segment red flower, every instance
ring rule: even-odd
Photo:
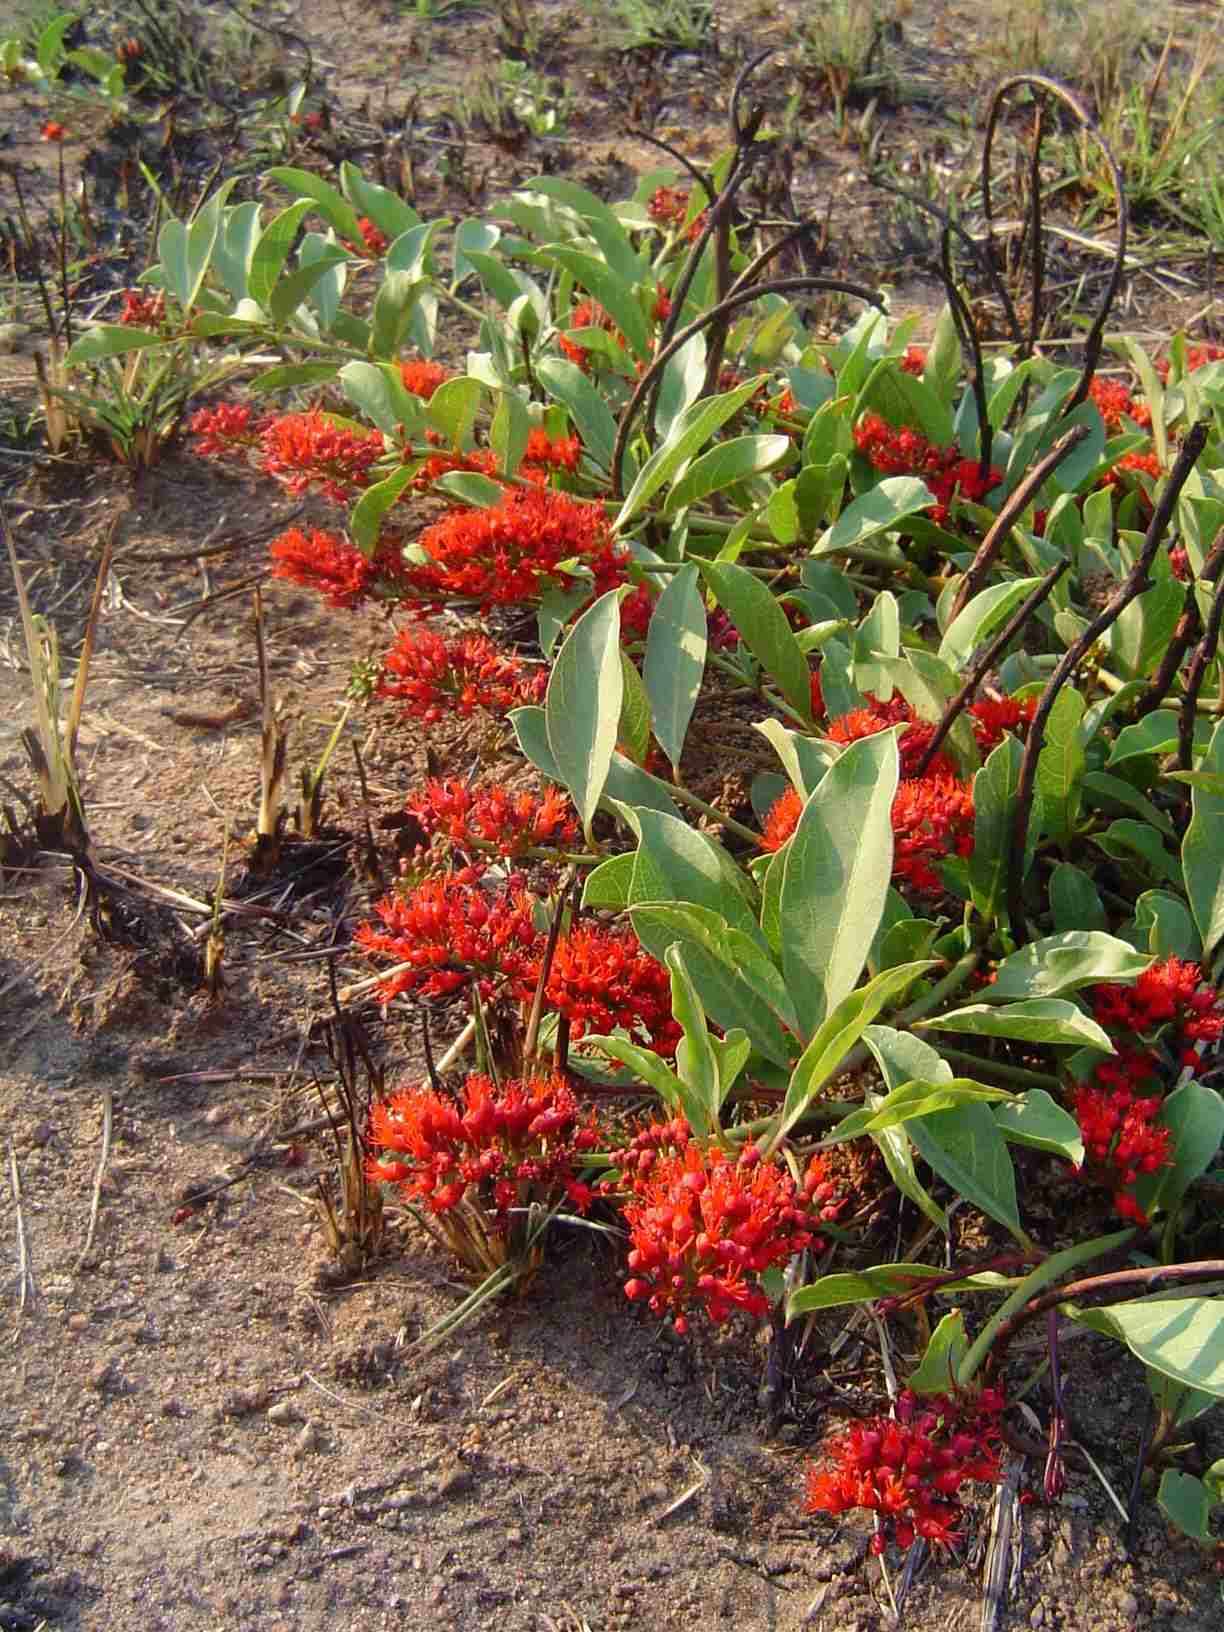
[[[554,470],[577,471],[583,448],[577,435],[551,439],[543,428],[533,428],[529,433],[520,473],[526,478],[546,479],[549,472]]]
[[[290,528],[273,541],[270,547],[273,576],[286,579],[317,591],[335,609],[352,608],[368,594],[376,574],[375,564],[341,536],[317,529],[304,532],[297,528]]]
[[[1098,408],[1108,432],[1116,433],[1122,430],[1122,419],[1124,415],[1135,424],[1146,427],[1151,425],[1151,413],[1146,404],[1134,398],[1126,387],[1119,382],[1095,375],[1089,386],[1089,396]]]
[[[212,408],[199,409],[191,418],[188,428],[201,439],[195,444],[195,452],[202,457],[242,457],[257,446],[268,421],[265,416],[256,416],[251,406],[221,403]]]
[[[656,1054],[672,1056],[683,1032],[672,1016],[670,977],[665,967],[644,951],[632,930],[580,922],[558,939],[545,993],[549,1006],[571,1022],[571,1035],[576,1041],[589,1030],[605,1034],[619,1027],[632,1035],[640,1030]]]
[[[595,301],[587,299],[580,302],[572,311],[569,326],[570,330],[600,328],[613,335],[618,345],[623,345],[623,341],[611,316]],[[567,334],[561,332],[558,336],[558,343],[564,355],[585,372],[590,372],[593,366],[594,352],[569,338]]]
[[[262,470],[277,479],[295,496],[316,485],[322,495],[342,504],[370,484],[370,469],[385,453],[383,437],[378,431],[356,432],[336,424],[316,409],[304,413],[286,414],[266,422],[262,429]]]
[[[615,540],[601,505],[582,503],[562,493],[534,488],[513,490],[496,506],[452,510],[424,531],[418,542],[431,564],[413,569],[414,582],[425,594],[478,600],[482,607],[537,601],[546,589],[569,581],[560,564],[574,561],[591,569],[597,595],[623,582],[629,555]]]
[[[426,360],[408,359],[400,362],[401,380],[406,390],[425,401],[429,401],[438,387],[452,377],[441,364]]]
[[[899,736],[901,777],[912,776],[930,743],[935,729],[933,725],[916,717],[911,707],[899,694],[886,704],[869,694],[863,708],[852,711],[831,722],[825,735],[836,743],[847,744],[871,736],[892,725],[905,724],[906,728]],[[954,773],[952,762],[938,753],[927,768],[927,774]]]
[[[899,367],[902,371],[915,376],[921,376],[925,370],[927,355],[925,348],[915,345],[909,345],[899,363]]]
[[[792,787],[788,787],[771,806],[766,817],[760,842],[762,849],[775,853],[787,842],[794,832],[802,812],[802,801],[798,792]]]
[[[369,217],[361,217],[357,222],[365,250],[371,258],[380,258],[386,251],[389,241],[387,237]]]
[[[66,127],[55,121],[47,121],[40,129],[40,139],[47,142],[62,143],[65,139],[67,134]]]
[[[621,1173],[620,1187],[631,1197],[622,1207],[630,1229],[629,1278],[624,1289],[630,1300],[646,1302],[655,1315],[671,1315],[678,1333],[688,1331],[687,1309],[699,1304],[714,1323],[722,1323],[737,1309],[759,1319],[768,1313],[769,1302],[760,1286],[760,1274],[810,1245],[817,1234],[809,1199],[823,1181],[823,1171],[809,1172],[801,1189],[780,1161],[762,1162],[755,1147],[748,1147],[736,1161],[720,1147],[696,1141],[683,1119],[646,1128],[627,1149],[612,1156]]]
[[[888,475],[916,474],[922,477],[935,497],[936,503],[931,509],[932,520],[942,526],[948,523],[952,501],[957,497],[980,503],[1003,478],[1003,472],[992,465],[983,477],[977,461],[964,459],[957,447],[937,448],[920,432],[908,427],[895,428],[876,414],[867,413],[853,430],[855,444],[876,469]]]
[[[594,1114],[581,1111],[571,1087],[559,1075],[510,1080],[496,1086],[488,1076],[471,1074],[465,1081],[462,1103],[424,1087],[403,1090],[373,1106],[370,1119],[370,1144],[393,1158],[372,1157],[365,1171],[374,1182],[393,1182],[409,1202],[423,1203],[435,1216],[448,1214],[466,1201],[476,1206],[494,1231],[505,1236],[511,1228],[510,1208],[524,1209],[535,1203],[551,1208],[567,1198],[584,1212],[591,1193],[573,1179],[599,1141]]]
[[[873,1513],[881,1522],[871,1547],[881,1553],[890,1537],[904,1550],[919,1536],[938,1545],[949,1546],[957,1539],[955,1526],[964,1515],[957,1498],[965,1481],[997,1483],[1000,1479],[998,1418],[1005,1404],[996,1390],[984,1389],[977,1395],[918,1397],[908,1390],[898,1396],[895,1419],[878,1415],[855,1423],[846,1434],[829,1438],[823,1451],[833,1468],[808,1467],[805,1510],[838,1515],[858,1508]]]
[[[510,994],[525,1002],[534,989],[543,940],[533,921],[531,899],[521,886],[508,884],[490,893],[466,871],[427,879],[375,903],[374,910],[384,928],[364,924],[355,931],[353,941],[370,956],[410,966],[388,976],[377,989],[384,1003],[406,991],[425,998],[445,995],[479,979],[483,995],[491,999],[501,981],[507,982]]]
[[[428,782],[422,795],[408,801],[407,807],[429,837],[439,835],[462,850],[492,845],[503,857],[517,857],[538,846],[562,848],[575,842],[578,826],[570,800],[557,788],[548,787],[540,797],[530,792],[512,793],[498,785],[477,790],[457,780]]]
[[[644,640],[647,635],[650,621],[655,605],[655,595],[643,584],[638,584],[620,603],[620,620],[621,642],[625,644]]]
[[[673,227],[681,225],[686,215],[689,201],[688,193],[678,188],[659,186],[653,193],[647,207],[647,212],[651,220],[662,226]]]
[[[376,694],[408,703],[410,713],[428,724],[436,723],[451,712],[467,717],[479,708],[501,715],[523,704],[541,700],[547,685],[547,670],[530,667],[516,656],[502,651],[485,635],[469,634],[445,639],[423,626],[411,625],[401,630],[385,659]]]
[[[969,705],[967,712],[971,716],[972,726],[979,748],[984,756],[1000,744],[1005,734],[1031,722],[1037,707],[1037,697],[1030,697],[1023,699],[1008,698],[1000,699],[980,699]]]
[[[165,314],[165,293],[159,290],[148,296],[135,289],[124,290],[122,308],[119,319],[120,325],[146,327],[161,323]]]
[[[1121,473],[1128,472],[1146,475],[1157,481],[1163,474],[1158,457],[1154,450],[1146,453],[1135,452],[1124,455],[1102,477],[1098,485],[1121,486]]]
[[[1169,1025],[1183,1038],[1196,1042],[1217,1042],[1224,1033],[1224,1002],[1217,991],[1207,980],[1200,965],[1172,957],[1152,963],[1132,985],[1111,984],[1094,987],[1091,992],[1094,1015],[1101,1026],[1125,1029],[1146,1038],[1153,1038]]]
[[[907,883],[918,893],[939,897],[945,888],[932,863],[952,853],[964,857],[972,853],[974,816],[972,786],[946,773],[927,774],[923,777],[900,781],[891,814],[894,837],[893,881],[897,884]]]

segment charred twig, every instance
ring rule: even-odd
[[[733,293],[684,327],[656,353],[650,365],[642,376],[621,415],[611,462],[611,480],[613,497],[623,497],[623,461],[633,423],[640,407],[672,356],[697,333],[740,307],[768,294],[784,294],[815,290],[846,294],[883,310],[883,300],[879,293],[845,280],[812,275],[787,277],[769,281]]]
[[[1159,708],[1167,698],[1182,663],[1192,643],[1202,637],[1203,629],[1197,598],[1197,581],[1193,576],[1186,589],[1181,614],[1157,671],[1135,709],[1135,718],[1140,719]],[[1200,578],[1214,586],[1224,568],[1224,530],[1216,540],[1204,563]]]
[[[89,1219],[86,1238],[77,1262],[78,1269],[83,1265],[92,1248],[99,1214],[103,1181],[110,1154],[113,1131],[113,1097],[110,1090],[105,1090],[103,1097],[102,1145],[92,1193]]]
[[[961,582],[951,608],[950,617],[953,621],[983,585],[996,558],[1016,521],[1040,490],[1049,477],[1090,433],[1088,427],[1076,424],[1059,439],[1042,459],[1028,471],[1005,501],[977,551]]]
[[[1206,628],[1191,660],[1187,674],[1178,731],[1178,768],[1186,772],[1192,768],[1194,728],[1198,698],[1208,669],[1218,652],[1224,615],[1224,587],[1217,586],[1208,616]]]
[[[212,541],[207,541],[191,549],[166,552],[126,552],[114,558],[116,564],[134,563],[156,565],[174,564],[228,553],[250,545],[260,543],[282,531],[299,518],[306,506],[300,505],[275,521],[256,528],[236,528]]]
[[[717,192],[710,173],[701,171],[679,149],[648,131],[639,127],[629,126],[626,134],[656,147],[680,164],[688,174],[693,183],[705,193],[708,199],[712,199]]]
[[[1017,792],[1008,893],[1009,912],[1014,926],[1021,924],[1021,893],[1029,824],[1036,782],[1037,762],[1044,740],[1044,730],[1061,688],[1102,635],[1140,594],[1150,587],[1150,569],[1174,513],[1179,495],[1206,443],[1209,423],[1199,420],[1188,433],[1155,508],[1140,553],[1131,572],[1096,616],[1091,619],[1057,664],[1041,696],[1028,731]]]
[[[567,898],[576,870],[571,866],[562,879],[533,997],[523,1047],[524,1070],[528,1072],[536,1053],[546,988],[551,975],[556,949],[567,907]]]
[[[14,1202],[18,1252],[18,1315],[24,1313],[28,1304],[37,1299],[37,1285],[34,1275],[23,1207],[23,1195],[15,1147],[10,1137],[8,1149],[10,1184]]]
[[[969,307],[956,284],[951,261],[951,227],[946,225],[941,236],[940,271],[952,320],[962,347],[969,350],[972,366],[970,383],[978,421],[979,475],[983,480],[988,476],[993,442],[993,427],[990,422],[985,383],[985,370],[980,338]]]
[[[994,264],[994,223],[990,183],[993,142],[1005,100],[1012,91],[1022,87],[1032,88],[1064,104],[1100,149],[1112,176],[1118,213],[1118,240],[1111,273],[1085,340],[1085,349],[1080,379],[1064,409],[1064,416],[1086,399],[1102,348],[1105,324],[1120,287],[1125,265],[1129,215],[1123,175],[1105,137],[1083,104],[1068,88],[1042,74],[1022,73],[1005,78],[994,90],[987,113],[982,152],[981,187],[987,258]],[[1039,123],[1033,159],[1030,207],[1033,236],[1039,235],[1041,229],[1039,176],[1036,169],[1042,127]],[[1022,355],[1031,355],[1039,325],[1038,307],[1041,293],[1040,258],[1034,261],[1033,310],[1030,325],[1030,337]],[[1014,333],[1019,325],[1012,321]]]
[[[1058,582],[1070,567],[1070,560],[1064,559],[1054,567],[1024,601],[999,632],[982,651],[961,689],[950,702],[933,735],[931,741],[916,766],[913,775],[920,778],[942,746],[957,719],[972,700],[985,675],[991,670],[999,656],[1019,633],[1032,615],[1048,598]]]
[[[1001,1368],[1007,1346],[1019,1328],[1029,1320],[1044,1314],[1061,1303],[1101,1294],[1114,1294],[1113,1302],[1148,1296],[1167,1285],[1224,1280],[1224,1258],[1112,1271],[1052,1288],[1036,1297],[1002,1324],[995,1337],[992,1353],[995,1370]]]

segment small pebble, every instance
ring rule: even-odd
[[[294,1440],[294,1455],[300,1457],[310,1454],[318,1449],[321,1442],[321,1436],[315,1423],[307,1422]]]
[[[90,1324],[90,1319],[88,1315],[82,1312],[75,1312],[68,1317],[66,1324],[67,1330],[71,1333],[78,1334],[86,1330]]]
[[[289,1399],[281,1399],[271,1406],[267,1412],[268,1421],[279,1426],[289,1425],[302,1421],[302,1412],[295,1402]]]

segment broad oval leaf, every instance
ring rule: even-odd
[[[705,672],[708,639],[706,611],[698,585],[698,568],[690,562],[674,574],[656,603],[648,626],[643,678],[650,706],[654,734],[674,768],[679,766],[685,739]]]
[[[818,541],[812,553],[819,556],[862,545],[870,538],[897,528],[908,517],[919,513],[936,504],[935,497],[921,479],[909,476],[887,477],[851,503]]]
[[[1211,958],[1224,933],[1224,846],[1220,841],[1224,811],[1224,795],[1202,786],[1195,786],[1192,791],[1192,817],[1184,838],[1181,855],[1187,895],[1203,944],[1205,958]],[[1224,720],[1215,727],[1200,768],[1211,774],[1224,774]]]
[[[549,357],[541,360],[536,366],[536,377],[552,397],[567,409],[580,435],[586,453],[605,471],[610,467],[616,434],[616,423],[603,397],[577,365],[563,358]]]
[[[639,514],[657,491],[671,480],[685,463],[700,451],[722,425],[742,408],[760,386],[766,376],[758,375],[728,392],[698,401],[678,416],[664,441],[642,467],[616,519],[615,530],[620,532]]]
[[[744,435],[718,444],[696,459],[670,490],[663,511],[665,517],[672,517],[679,511],[723,489],[774,467],[794,451],[790,438],[782,435]]]
[[[915,1023],[918,1029],[956,1032],[985,1037],[1001,1037],[1042,1044],[1088,1046],[1106,1053],[1114,1053],[1114,1046],[1107,1032],[1072,1002],[1062,999],[1036,998],[1003,1005],[973,1004]]]
[[[1019,1217],[1013,1166],[1004,1137],[987,1103],[966,1103],[906,1123],[911,1140],[926,1163],[966,1200],[1001,1223],[1020,1240],[1026,1240]]]
[[[1042,1089],[1027,1091],[1017,1102],[997,1107],[994,1112],[996,1124],[1008,1141],[1065,1157],[1079,1167],[1084,1159],[1083,1139],[1077,1121]]]
[[[806,659],[778,601],[765,584],[746,568],[730,562],[701,561],[700,569],[720,605],[726,612],[756,659],[775,682],[790,705],[806,720],[811,719],[811,677]]]
[[[560,780],[572,795],[589,841],[591,825],[606,783],[616,745],[623,690],[620,645],[619,589],[602,595],[574,626],[561,648],[550,674],[544,709],[547,742]]]
[[[1098,982],[1131,982],[1148,968],[1152,960],[1118,938],[1099,931],[1070,931],[1041,939],[1008,956],[998,967],[995,981],[982,995],[997,1003],[1030,998],[1058,996]]]
[[[248,275],[248,293],[251,298],[266,308],[273,290],[281,276],[288,255],[304,218],[312,207],[308,200],[302,200],[290,206],[275,217],[262,232],[255,246]]]
[[[1120,1339],[1144,1364],[1178,1382],[1218,1398],[1224,1398],[1224,1320],[1219,1299],[1214,1297],[1160,1298],[1117,1304],[1102,1309],[1086,1309],[1064,1304],[1063,1311],[1081,1323]]]
[[[974,597],[957,616],[944,635],[937,655],[955,668],[965,666],[977,648],[986,642],[1041,580],[1036,578],[1025,578],[991,585]]]
[[[895,731],[889,730],[851,744],[828,771],[807,802],[786,851],[778,903],[783,970],[798,1007],[804,1033],[809,1036],[856,986],[873,942],[891,880],[893,853],[891,810],[899,779],[899,762]]]

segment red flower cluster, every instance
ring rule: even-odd
[[[899,362],[899,366],[902,371],[914,376],[921,376],[925,370],[927,355],[925,348],[915,345],[909,345]]]
[[[978,461],[965,459],[956,447],[938,448],[917,430],[892,427],[878,415],[867,413],[852,432],[857,447],[876,469],[887,475],[921,475],[937,500],[930,512],[933,520],[942,527],[948,523],[952,501],[958,497],[979,503],[1003,480],[1003,472],[992,465],[983,479]]]
[[[774,1264],[785,1262],[814,1241],[819,1218],[837,1214],[820,1157],[814,1157],[799,1188],[781,1161],[762,1162],[755,1146],[748,1146],[736,1160],[720,1147],[698,1141],[682,1118],[650,1126],[612,1160],[621,1171],[620,1189],[631,1197],[623,1205],[631,1240],[625,1293],[632,1301],[644,1301],[656,1315],[671,1315],[678,1333],[688,1331],[687,1309],[700,1304],[714,1324],[722,1323],[737,1309],[759,1319],[768,1314],[769,1304],[758,1277]]]
[[[1224,1001],[1217,990],[1209,984],[1200,965],[1173,957],[1153,963],[1132,985],[1108,984],[1092,988],[1092,1005],[1095,1018],[1105,1029],[1121,1028],[1152,1041],[1168,1027],[1182,1041],[1182,1064],[1194,1069],[1200,1064],[1199,1045],[1218,1042],[1224,1034]]]
[[[128,289],[123,292],[123,303],[119,318],[120,324],[126,326],[148,327],[160,324],[165,317],[165,295],[162,290],[147,295],[136,289]]]
[[[1007,731],[1019,733],[1021,727],[1030,723],[1035,713],[1038,699],[1034,696],[1024,698],[980,699],[969,705],[967,710],[979,749],[984,757],[1000,744]]]
[[[583,446],[577,435],[551,439],[545,430],[537,427],[530,431],[524,453],[521,474],[528,479],[544,479],[550,471],[561,470],[572,472],[577,471]]]
[[[1171,1132],[1156,1124],[1163,1102],[1164,1076],[1156,1044],[1168,1044],[1177,1053],[1182,1066],[1195,1071],[1200,1065],[1203,1046],[1217,1044],[1224,1035],[1224,1003],[1198,964],[1172,957],[1154,963],[1131,985],[1112,983],[1093,987],[1089,995],[1095,1020],[1112,1033],[1129,1032],[1136,1044],[1097,1064],[1091,1080],[1073,1089],[1072,1100],[1094,1176],[1114,1190],[1114,1205],[1119,1214],[1142,1224],[1147,1219],[1129,1191],[1142,1175],[1155,1172],[1171,1161]]]
[[[880,1416],[855,1423],[845,1435],[835,1436],[823,1447],[832,1469],[808,1468],[805,1510],[836,1515],[859,1508],[876,1514],[882,1523],[871,1543],[873,1553],[882,1554],[890,1537],[904,1550],[918,1537],[945,1547],[957,1541],[956,1526],[964,1514],[957,1497],[966,1481],[997,1483],[1001,1477],[999,1417],[1006,1403],[997,1389],[983,1389],[976,1395],[921,1397],[906,1389],[897,1397],[896,1420]]]
[[[933,863],[949,855],[969,856],[973,847],[974,809],[971,783],[959,780],[949,760],[937,753],[921,777],[914,775],[919,761],[929,745],[934,727],[914,717],[912,709],[898,696],[886,704],[870,696],[865,707],[832,721],[826,733],[831,740],[846,744],[875,734],[892,725],[909,722],[899,738],[901,778],[891,811],[894,840],[893,879],[899,885],[908,884],[916,893],[939,897],[945,888]],[[797,791],[789,789],[769,808],[760,843],[768,851],[777,851],[793,834],[803,807]],[[1005,705],[991,705],[981,722],[984,733],[1001,732],[1011,721],[1012,710]],[[1015,705],[1018,719],[1024,717],[1024,705]]]
[[[258,468],[282,483],[290,493],[301,494],[313,487],[335,502],[346,503],[354,494],[369,485],[371,467],[385,454],[384,441],[379,431],[357,432],[336,424],[319,410],[275,416],[256,416],[250,407],[224,404],[195,413],[189,427],[199,438],[194,451],[205,457],[244,458],[254,451]]]
[[[628,555],[615,541],[602,506],[577,501],[564,493],[535,488],[511,490],[496,506],[452,510],[422,532],[418,544],[431,561],[413,569],[413,581],[423,594],[477,600],[483,606],[536,601],[547,588],[567,581],[560,564],[575,561],[591,569],[596,595],[624,581]]]
[[[591,922],[580,922],[558,939],[545,993],[548,1005],[569,1021],[574,1041],[591,1031],[607,1033],[619,1027],[632,1034],[639,1029],[650,1038],[652,1051],[667,1058],[673,1055],[683,1033],[672,1013],[670,977],[666,967],[644,951],[630,927],[610,928]]]
[[[1123,415],[1136,425],[1146,427],[1151,426],[1151,414],[1147,404],[1135,398],[1121,382],[1094,375],[1090,384],[1088,394],[1091,401],[1097,406],[1108,432],[1114,434],[1123,429],[1122,421]]]
[[[40,139],[47,142],[62,143],[67,135],[66,127],[57,121],[47,121],[40,129]]]
[[[358,227],[364,248],[369,257],[375,259],[380,258],[388,247],[389,241],[387,237],[369,217],[361,217],[358,221]],[[347,242],[346,246],[354,253],[361,253],[355,245]]]
[[[1185,366],[1183,371],[1187,374],[1192,373],[1212,362],[1224,360],[1224,345],[1209,343],[1188,347],[1185,354]],[[1170,363],[1166,358],[1156,362],[1156,369],[1162,379],[1167,381],[1170,370]]]
[[[1157,481],[1163,474],[1157,454],[1153,450],[1148,452],[1135,451],[1122,456],[1101,478],[1099,485],[1119,486],[1122,472],[1130,472],[1146,475]]]
[[[559,1075],[507,1081],[498,1086],[485,1076],[473,1073],[465,1081],[462,1104],[425,1087],[404,1090],[373,1106],[370,1121],[370,1143],[388,1156],[371,1156],[366,1173],[374,1182],[394,1182],[408,1201],[423,1203],[435,1216],[450,1212],[467,1198],[492,1217],[499,1233],[509,1232],[511,1210],[536,1202],[551,1207],[567,1197],[584,1212],[592,1192],[573,1177],[599,1139],[593,1112],[582,1113],[571,1087]]]
[[[297,528],[290,528],[271,543],[272,576],[289,580],[316,591],[335,609],[352,608],[367,596],[377,575],[375,564],[341,536],[319,529],[304,532]]]
[[[507,981],[513,994],[523,1001],[532,994],[537,976],[541,936],[533,921],[532,901],[520,882],[514,880],[491,892],[484,890],[474,869],[431,877],[375,903],[374,910],[384,928],[364,924],[354,932],[354,943],[368,954],[411,966],[388,975],[378,989],[383,1002],[408,991],[422,997],[442,996],[458,990],[474,978],[479,980],[483,996],[492,997],[499,980]]]
[[[369,485],[371,467],[384,455],[384,442],[380,431],[358,432],[336,425],[317,409],[302,413],[276,416],[263,427],[261,468],[297,496],[315,486],[323,495],[339,503],[346,503],[355,493]]]
[[[586,299],[577,304],[570,315],[569,329],[574,330],[600,328],[612,334],[618,345],[623,345],[623,338],[617,329],[613,318],[594,300]],[[585,372],[591,372],[593,352],[562,333],[558,335],[558,343],[564,355]]]
[[[438,387],[452,377],[441,364],[426,360],[408,359],[400,362],[401,379],[406,391],[428,402]]]
[[[376,694],[407,703],[409,713],[430,725],[452,713],[467,717],[479,708],[501,715],[523,704],[541,701],[547,685],[547,670],[528,666],[523,660],[498,648],[489,637],[479,634],[466,634],[446,639],[421,625],[403,627],[384,659]]]
[[[647,212],[651,220],[664,227],[677,227],[683,224],[689,202],[689,194],[681,189],[661,185],[653,193],[647,207]]]
[[[576,840],[579,828],[570,801],[560,790],[548,786],[541,797],[528,791],[513,793],[498,785],[478,789],[454,779],[448,781],[430,780],[422,795],[408,801],[407,808],[430,838],[438,835],[462,850],[491,846],[503,857],[520,857],[533,847],[565,848]]]

